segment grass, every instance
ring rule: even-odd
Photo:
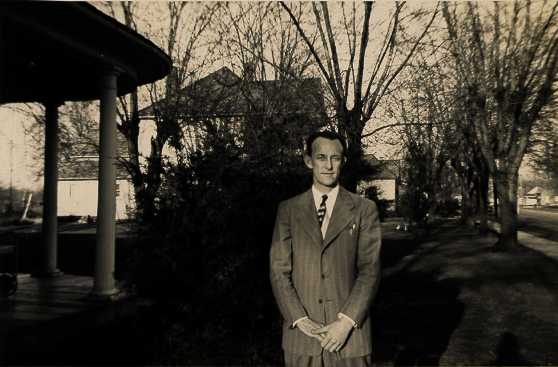
[[[493,253],[492,245],[496,240],[495,236],[479,237],[474,231],[451,224],[445,224],[410,256],[399,264],[397,270],[385,279],[375,315],[378,358],[380,363],[400,365],[546,365],[558,363],[558,291],[558,262],[539,252],[526,248],[514,253]]]
[[[425,239],[418,241],[409,234],[394,231],[395,223],[387,221],[385,230],[382,258],[384,276],[371,315],[373,322],[375,361],[379,365],[558,365],[558,261],[528,247],[511,254],[494,252],[491,245],[497,240],[492,234],[482,238],[473,230],[448,221],[436,226]],[[236,307],[220,313],[213,310],[226,309],[230,299],[205,299],[207,309],[195,313],[183,304],[159,303],[142,307],[136,314],[69,336],[57,349],[67,351],[61,354],[54,351],[40,360],[40,364],[149,365],[153,364],[200,365],[281,365],[279,316],[268,289],[256,294],[249,284],[237,288],[229,297],[236,300]],[[262,302],[264,314],[250,315],[254,302]],[[267,277],[267,274],[254,274],[254,277]]]

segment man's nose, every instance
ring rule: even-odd
[[[326,165],[327,169],[332,169],[333,167],[332,159],[330,158],[328,158],[327,161]]]

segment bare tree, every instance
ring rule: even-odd
[[[178,146],[177,140],[182,136],[179,118],[180,103],[178,93],[181,87],[195,80],[199,74],[212,60],[210,48],[203,57],[196,59],[196,54],[214,14],[220,4],[205,4],[185,2],[169,2],[162,4],[145,4],[129,1],[115,3],[105,2],[105,10],[114,17],[121,18],[127,26],[156,40],[172,59],[173,69],[170,75],[162,81],[151,84],[145,88],[120,98],[118,112],[120,123],[117,128],[126,137],[129,155],[123,162],[131,176],[134,187],[138,217],[148,221],[154,214],[157,193],[161,185],[165,162],[164,151],[166,146]],[[139,107],[141,97],[146,94],[146,102],[152,106],[150,118],[154,120],[155,132],[150,140],[150,148],[146,157],[141,156],[139,141],[142,118]],[[157,31],[150,24],[155,19],[166,20],[166,25]],[[142,158],[146,159],[144,164]]]
[[[289,25],[288,18],[277,3],[265,2],[251,4],[239,3],[228,3],[220,9],[218,17],[221,21],[215,25],[221,46],[219,49],[221,57],[235,69],[241,71],[243,79],[252,80],[267,80],[298,79],[307,74],[309,67],[313,65],[312,56],[298,32]],[[300,16],[304,7],[298,5],[293,11]]]
[[[557,112],[558,102],[557,96],[554,96],[554,100],[542,111],[540,121],[533,129],[533,136],[527,151],[528,158],[527,162],[530,167],[537,172],[537,175],[548,181],[546,186],[558,194],[558,121],[555,116]]]
[[[94,155],[98,153],[98,144],[96,132],[97,129],[93,114],[96,107],[94,102],[89,101],[87,102],[68,102],[59,107],[58,133],[59,139],[59,154],[58,159],[60,166],[61,174],[65,174],[65,170],[71,167],[71,173],[79,175],[86,172],[78,165],[74,165],[76,155]],[[24,127],[26,135],[34,142],[33,146],[39,148],[31,151],[31,154],[34,161],[42,162],[44,159],[44,153],[42,149],[44,148],[45,110],[44,105],[36,103],[29,104],[16,104],[11,107],[15,112],[20,113],[28,118]],[[39,176],[43,175],[44,164],[38,164],[35,174]]]
[[[292,151],[302,149],[303,136],[325,122],[325,112],[321,90],[321,84],[318,78],[309,78],[309,69],[313,62],[311,55],[297,31],[290,26],[288,17],[277,3],[267,2],[254,4],[238,3],[228,3],[220,9],[217,18],[221,20],[214,26],[219,42],[219,55],[240,75],[234,87],[238,94],[243,116],[241,124],[234,127],[238,132],[247,158],[257,162],[264,162],[272,156],[280,156]],[[300,13],[302,6],[298,6],[296,12]]]
[[[455,153],[453,147],[456,143],[457,124],[454,118],[452,109],[454,104],[451,86],[443,81],[447,79],[447,71],[442,68],[443,61],[438,59],[432,63],[428,63],[420,51],[417,56],[417,60],[408,66],[405,81],[399,90],[391,94],[386,100],[385,115],[391,120],[398,121],[397,128],[399,132],[400,140],[404,146],[404,156],[407,163],[406,173],[408,190],[412,191],[416,197],[423,195],[423,200],[408,200],[407,205],[414,204],[420,205],[421,209],[426,214],[425,208],[431,215],[437,213],[439,205],[448,201],[451,197],[453,172],[448,166]]]
[[[453,152],[450,162],[460,179],[462,198],[462,202],[461,221],[470,225],[474,225],[474,213],[478,216],[480,225],[479,228],[481,234],[488,234],[488,195],[489,181],[490,177],[487,165],[478,145],[473,130],[473,126],[469,114],[465,111],[454,110],[457,129],[453,138],[451,148]]]
[[[494,2],[489,4],[472,3],[454,4],[442,3],[443,13],[451,43],[451,48],[459,82],[460,97],[465,109],[475,114],[471,120],[474,126],[475,137],[497,187],[500,206],[501,233],[499,247],[503,249],[513,249],[517,247],[517,203],[518,171],[530,139],[533,127],[537,122],[542,109],[548,104],[555,92],[553,85],[558,69],[558,3],[543,1],[517,2],[511,3]]]
[[[431,212],[435,212],[437,203],[449,198],[450,190],[455,190],[452,184],[448,186],[454,179],[448,169],[450,165],[458,176],[461,188],[462,204],[461,216],[463,222],[473,225],[475,216],[479,218],[481,234],[488,233],[488,192],[489,174],[487,165],[476,141],[472,119],[474,115],[463,107],[458,90],[458,74],[452,66],[452,56],[444,45],[445,39],[436,33],[432,44],[420,49],[401,77],[401,87],[387,97],[385,110],[388,118],[397,122],[385,126],[385,128],[399,129],[406,148],[406,157],[415,157],[414,165],[419,166],[425,162],[428,168],[423,169],[422,179],[426,181],[422,183],[422,187],[429,195]]]
[[[424,11],[412,12],[408,15],[404,15],[405,2],[394,3],[394,10],[389,18],[387,29],[379,51],[374,61],[370,63],[366,55],[369,46],[372,12],[378,3],[366,2],[359,6],[355,3],[350,4],[348,10],[345,3],[340,3],[340,9],[334,14],[341,14],[342,31],[336,31],[327,1],[311,4],[318,35],[318,45],[311,39],[299,16],[295,15],[290,6],[281,1],[282,6],[287,13],[311,52],[331,95],[335,112],[334,124],[337,130],[348,140],[348,164],[345,170],[347,177],[346,185],[353,191],[356,187],[362,167],[363,144],[364,130],[383,97],[389,92],[393,82],[405,67],[427,33],[438,12],[434,11],[430,19],[417,36],[410,42],[411,46],[404,50],[403,31],[405,24],[415,18],[425,15]],[[342,52],[340,45],[345,38],[348,52]],[[357,26],[359,19],[358,10],[363,8],[362,24]],[[343,66],[342,60],[347,60]]]

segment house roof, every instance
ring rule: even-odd
[[[314,114],[325,113],[320,80],[316,78],[284,81],[244,82],[229,69],[225,67],[183,88],[179,94],[180,101],[179,108],[184,111],[184,115],[191,118],[231,116],[243,116],[249,114],[258,114],[253,110],[266,104],[267,114],[271,110],[278,114],[307,113]],[[98,129],[90,129],[84,136],[73,142],[70,148],[70,160],[61,160],[60,165],[60,179],[88,179],[95,178],[98,171],[98,151],[99,133]],[[117,132],[117,157],[127,157],[127,143],[123,134]],[[162,100],[140,111],[142,116],[149,116],[153,114],[155,109],[166,101]],[[124,166],[120,164],[117,168],[117,175],[120,179],[129,175]],[[315,120],[325,122],[321,117]]]
[[[397,179],[399,170],[399,161],[395,160],[380,160],[372,154],[366,154],[364,157],[365,160],[373,166],[378,168],[378,172],[372,176],[372,180],[388,179],[387,180],[393,179],[393,180]]]
[[[527,194],[542,194],[544,190],[540,187],[539,186],[535,186],[534,188],[530,190]]]
[[[87,130],[87,131],[76,137],[74,139],[69,147],[69,155],[75,157],[80,157],[99,156],[99,144],[100,140],[98,127],[94,127]],[[121,133],[117,131],[116,138],[116,153],[118,157],[122,157],[128,155],[128,150],[126,137]]]
[[[88,157],[86,158],[75,158],[68,162],[62,162],[59,166],[59,181],[78,180],[98,180],[99,168],[99,162],[98,157]],[[129,174],[124,165],[118,159],[115,164],[116,170],[116,179],[125,179],[129,178]]]
[[[181,89],[177,94],[179,99],[176,104],[182,116],[193,118],[255,115],[259,114],[266,115],[286,115],[308,113],[316,113],[326,115],[320,78],[308,78],[297,80],[292,79],[286,80],[245,81],[226,67],[224,67]],[[152,116],[157,108],[166,104],[167,100],[163,99],[140,111],[141,116]]]
[[[70,147],[69,157],[62,158],[59,164],[59,177],[61,180],[92,179],[97,180],[98,176],[99,138],[99,129],[92,129],[87,132],[87,135],[77,138]],[[116,139],[117,158],[123,158],[128,156],[127,142],[123,134],[117,132]],[[124,165],[117,160],[116,169],[117,179],[127,178],[129,175]]]

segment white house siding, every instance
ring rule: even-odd
[[[62,180],[58,181],[58,216],[65,216],[72,215],[79,216],[97,216],[98,180]],[[122,179],[116,181],[117,186],[116,209],[115,219],[128,219],[130,210],[134,208],[133,185],[127,180]]]
[[[379,198],[381,199],[393,201],[396,199],[396,181],[393,179],[375,179],[370,181],[370,186],[376,186],[379,191]]]

